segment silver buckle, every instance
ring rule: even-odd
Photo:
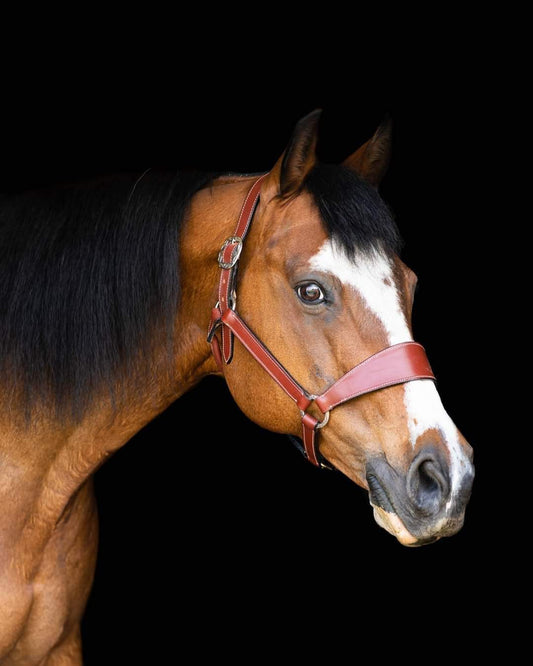
[[[225,240],[219,252],[218,257],[218,263],[220,268],[225,269],[229,269],[234,267],[239,258],[242,251],[243,243],[243,239],[238,236],[231,236]],[[224,250],[230,245],[234,245],[235,246],[232,251],[231,257],[229,262],[223,261]]]

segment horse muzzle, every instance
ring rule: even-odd
[[[474,476],[474,468],[470,460],[464,462],[461,478],[452,482],[452,474],[446,456],[436,447],[425,447],[415,455],[406,473],[397,471],[383,456],[375,457],[368,461],[366,468],[366,478],[369,490],[369,498],[374,511],[374,516],[378,524],[397,538],[404,546],[421,546],[458,532],[463,525],[466,506],[470,498]]]

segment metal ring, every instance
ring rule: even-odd
[[[324,415],[324,419],[321,421],[316,423],[314,427],[316,428],[314,429],[319,429],[323,427],[327,424],[329,420],[330,410],[328,410]],[[300,413],[302,418],[306,415],[306,411],[300,409]]]
[[[328,423],[329,419],[330,411],[328,410],[325,414],[323,420],[315,425],[315,429],[319,429],[323,427]]]

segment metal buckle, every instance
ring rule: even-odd
[[[234,267],[239,258],[242,251],[243,243],[243,239],[238,236],[231,236],[226,239],[223,244],[219,252],[218,257],[218,263],[220,268],[225,269],[229,269]],[[231,257],[229,262],[225,262],[223,259],[224,251],[230,244],[235,246],[232,251]]]

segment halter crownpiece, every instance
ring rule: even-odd
[[[267,173],[256,180],[250,189],[242,207],[234,234],[225,240],[218,256],[218,263],[221,270],[217,302],[212,311],[207,340],[211,345],[213,354],[221,371],[232,360],[234,335],[246,349],[297,405],[302,417],[302,436],[304,451],[308,460],[316,466],[327,467],[321,460],[317,446],[317,432],[327,424],[331,409],[349,400],[386,387],[418,379],[435,379],[424,349],[419,343],[409,341],[389,346],[366,359],[347,372],[318,396],[308,392],[299,384],[236,313],[235,282],[237,263],[259,199],[261,184]],[[320,421],[307,411],[314,402],[324,416]],[[221,341],[217,338],[216,331],[221,328]]]

